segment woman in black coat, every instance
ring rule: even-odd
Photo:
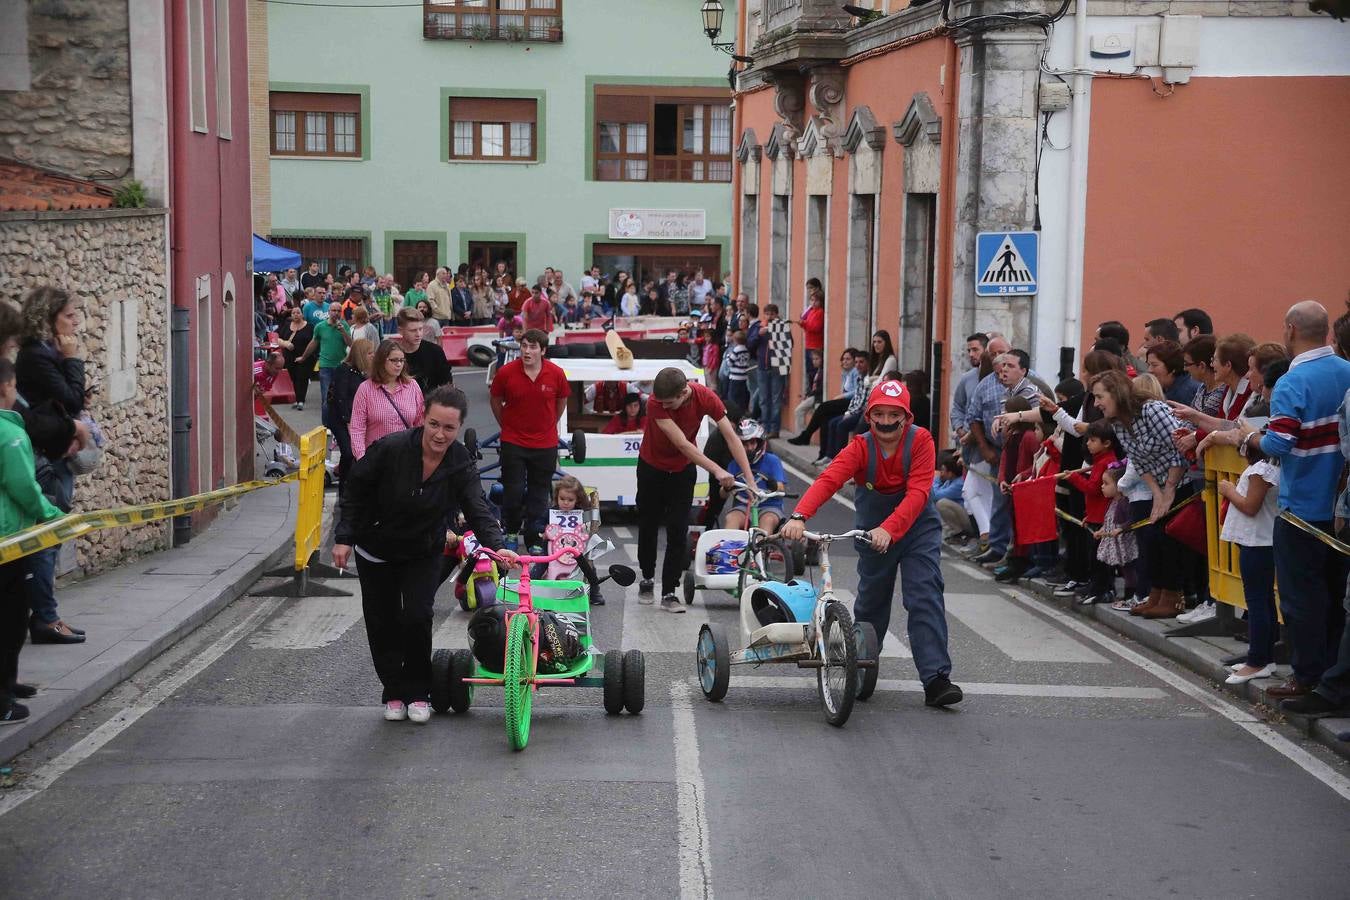
[[[516,554],[504,549],[503,534],[483,495],[479,472],[473,457],[456,438],[467,414],[467,401],[461,391],[444,385],[426,396],[424,425],[388,435],[372,444],[351,471],[340,508],[333,552],[334,564],[343,569],[354,559],[361,585],[363,612],[374,666],[383,686],[382,699],[385,720],[426,722],[430,716],[433,597],[441,581],[441,562],[451,510],[459,509],[481,545],[498,551],[509,567],[517,564]]]
[[[278,334],[279,345],[285,358],[286,368],[294,388],[296,402],[294,408],[298,410],[303,409],[309,383],[314,367],[312,361],[298,362],[299,358],[304,352],[313,336],[312,326],[305,320],[302,310],[298,307],[292,307],[287,321],[281,325]]]
[[[85,409],[87,396],[83,345],[77,333],[82,319],[81,305],[65,291],[49,285],[30,290],[23,299],[23,336],[16,362],[17,390],[28,408],[28,418],[53,420],[78,417]],[[28,603],[31,609],[30,636],[34,643],[79,643],[85,640],[84,632],[63,622],[58,614],[55,590],[55,571],[59,547],[53,547],[31,555]],[[46,457],[44,493],[60,498],[56,504],[68,511],[73,500],[75,477],[64,454]]]

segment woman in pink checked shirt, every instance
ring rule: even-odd
[[[386,435],[411,428],[421,424],[423,417],[423,396],[420,387],[406,372],[405,352],[395,340],[387,339],[380,343],[370,367],[370,376],[359,388],[354,399],[349,429],[353,455],[358,460],[365,455],[367,447]]]

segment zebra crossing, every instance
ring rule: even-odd
[[[948,619],[953,629],[964,629],[999,652],[1010,663],[1058,663],[1107,665],[1107,658],[1024,606],[1012,602],[1000,592],[981,593],[949,593],[946,598]],[[620,595],[608,584],[609,604],[593,611],[596,622],[621,618],[619,647],[641,649],[648,654],[692,652],[703,624],[720,622],[734,638],[739,630],[739,611],[731,595],[702,591],[684,615],[671,615],[657,606],[638,604],[635,585]],[[253,635],[248,644],[254,650],[289,651],[319,650],[334,644],[362,621],[360,597],[305,598],[292,601]],[[448,583],[438,595],[433,647],[468,648],[467,625],[472,614],[461,609],[453,599]],[[898,622],[883,640],[882,658],[900,661],[914,658]],[[851,589],[838,587],[835,591],[837,598],[851,607],[856,597]]]

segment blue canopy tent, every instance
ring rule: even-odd
[[[281,272],[288,268],[300,268],[302,260],[301,254],[292,250],[271,243],[254,234],[252,240],[253,272]]]

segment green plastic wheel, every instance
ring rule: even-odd
[[[525,615],[517,615],[512,618],[508,634],[505,658],[504,680],[505,719],[508,738],[513,750],[522,750],[528,742],[532,701],[532,682],[535,675],[532,640],[529,630],[529,621]]]

